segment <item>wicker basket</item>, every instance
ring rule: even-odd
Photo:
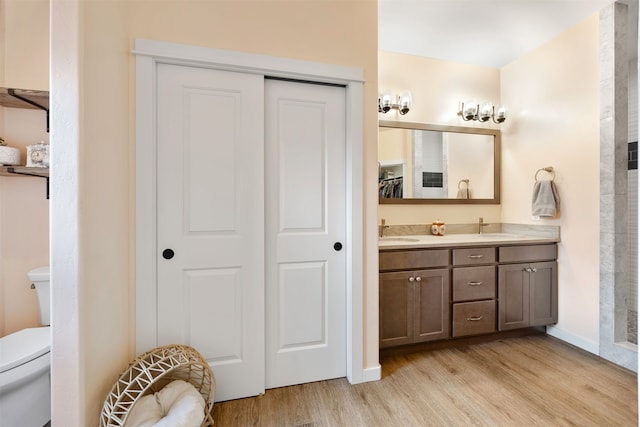
[[[211,414],[215,397],[215,378],[209,365],[203,357],[194,348],[183,345],[169,345],[153,349],[137,357],[121,375],[105,400],[100,418],[100,427],[119,427],[124,426],[130,410],[141,397],[148,394],[157,392],[170,382],[179,379],[191,383],[202,396],[205,402],[205,417],[201,427],[213,426],[214,422]]]

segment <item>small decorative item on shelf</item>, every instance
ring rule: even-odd
[[[5,140],[0,136],[0,166],[3,165],[12,166],[20,164],[20,150],[17,148],[7,146]]]
[[[439,236],[443,236],[445,235],[446,227],[445,223],[443,222],[438,219],[438,220],[432,223],[431,228],[431,233],[434,235]]]
[[[41,142],[27,146],[27,156],[26,167],[36,167],[45,168],[49,167],[49,145],[41,141]]]

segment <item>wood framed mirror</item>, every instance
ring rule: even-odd
[[[491,129],[451,126],[380,120],[379,125],[378,156],[379,204],[500,204],[500,166],[501,138],[499,129]]]

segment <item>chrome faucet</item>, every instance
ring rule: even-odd
[[[390,226],[385,225],[386,222],[384,218],[381,219],[381,224],[379,233],[379,237],[382,238],[384,237],[384,231],[390,228]]]
[[[485,223],[484,224],[483,217],[479,217],[479,230],[478,234],[482,234],[483,231],[483,227],[488,226],[491,224]]]

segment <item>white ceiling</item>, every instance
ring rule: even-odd
[[[582,21],[614,0],[401,0],[379,0],[379,50],[396,52],[498,68],[503,66],[531,51]],[[631,0],[635,5],[635,13],[637,17],[637,0]]]

